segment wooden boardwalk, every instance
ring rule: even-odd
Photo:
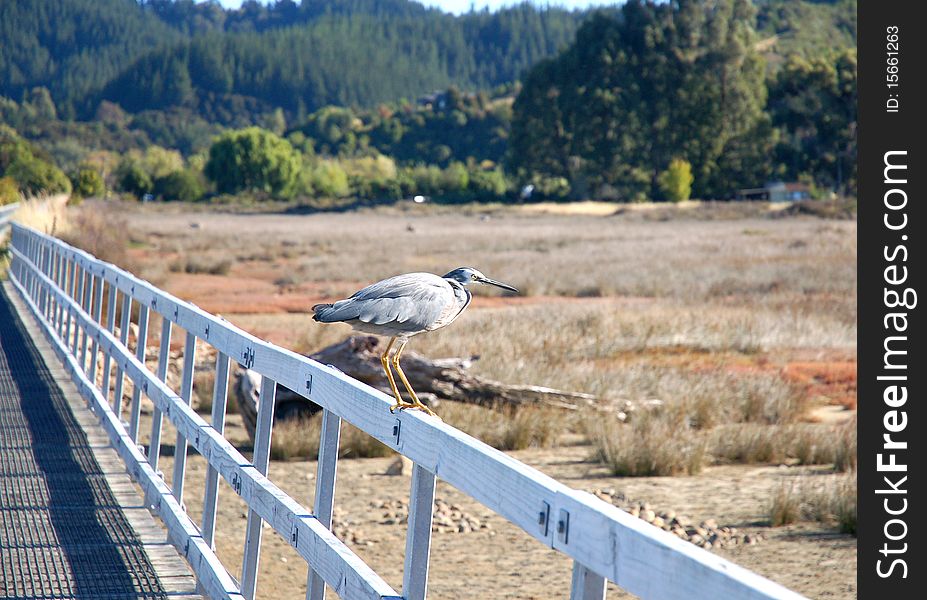
[[[15,291],[6,282],[0,292],[0,598],[185,599],[200,598],[190,568],[166,540],[165,529],[152,517],[94,414],[87,407]]]

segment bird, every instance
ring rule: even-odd
[[[420,272],[397,275],[374,283],[358,291],[348,298],[331,303],[316,304],[312,308],[314,321],[325,323],[345,322],[360,332],[391,337],[381,357],[381,362],[396,401],[390,408],[391,413],[398,409],[417,409],[436,417],[434,412],[418,399],[400,365],[400,357],[411,336],[445,327],[457,319],[470,303],[472,295],[467,286],[474,284],[492,285],[518,294],[516,287],[488,278],[478,270],[470,267],[460,267],[440,276],[430,273]],[[403,401],[389,365],[392,365],[411,398],[411,402]],[[396,352],[390,357],[390,350],[398,341]]]

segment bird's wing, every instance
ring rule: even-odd
[[[412,273],[389,278],[373,284],[357,292],[348,299],[336,302],[320,317],[326,322],[357,320],[374,325],[402,324],[402,328],[412,332],[422,330],[439,319],[448,306],[455,301],[453,291],[448,283],[436,275],[425,273]]]

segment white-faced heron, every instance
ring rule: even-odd
[[[456,320],[471,301],[471,293],[466,287],[474,282],[491,285],[518,293],[514,287],[488,278],[479,271],[469,267],[460,267],[441,277],[430,273],[413,273],[394,276],[365,287],[348,298],[331,304],[319,304],[312,307],[314,321],[326,323],[343,322],[362,332],[391,337],[380,359],[396,401],[390,409],[418,408],[430,414],[435,414],[419,400],[402,370],[399,362],[402,351],[411,336],[445,327]],[[410,395],[413,402],[405,402],[400,395],[390,368],[390,362]],[[390,359],[390,351],[397,339],[400,343]]]

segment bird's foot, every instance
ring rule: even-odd
[[[394,404],[390,407],[390,412],[394,413],[395,410],[414,409],[420,410],[433,417],[440,418],[437,414],[424,404],[420,402],[414,403],[401,402]]]
[[[422,410],[424,412],[429,415],[440,419],[436,413],[423,403],[416,399],[413,404],[410,408]]]
[[[389,407],[390,412],[394,413],[397,409],[401,411],[401,410],[409,408],[416,408],[415,404],[403,401],[398,401]]]

